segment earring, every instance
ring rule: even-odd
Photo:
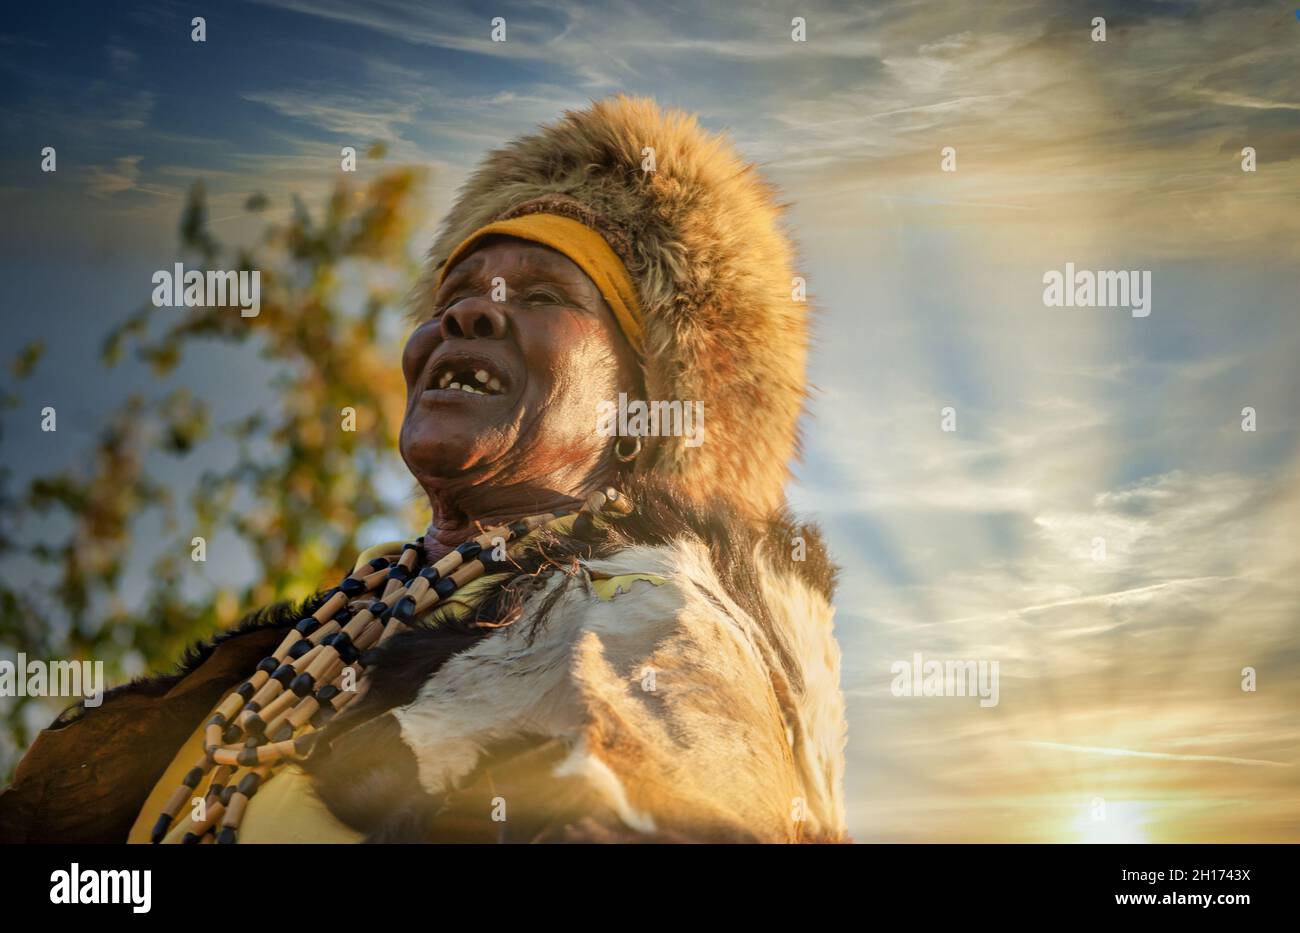
[[[614,452],[617,459],[622,462],[627,463],[633,461],[639,454],[641,450],[641,441],[639,436],[627,437],[619,437],[614,447]],[[624,443],[629,441],[631,442],[630,448]]]

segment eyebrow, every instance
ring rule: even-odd
[[[437,292],[453,284],[459,285],[463,280],[481,274],[485,263],[484,254],[480,252],[472,254],[456,264],[451,271],[447,273],[442,282],[438,287]],[[533,274],[543,269],[546,262],[541,251],[523,256],[518,271],[526,275]],[[576,297],[577,291],[584,283],[580,280],[574,281],[569,277],[562,281],[548,271],[539,280],[539,284],[544,283],[567,289]],[[593,289],[599,297],[599,289]]]

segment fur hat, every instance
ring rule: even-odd
[[[774,191],[723,137],[703,131],[692,114],[660,108],[652,99],[620,96],[601,100],[490,153],[463,187],[432,248],[415,302],[417,312],[428,311],[440,269],[458,243],[488,222],[534,212],[558,213],[577,219],[601,233],[626,264],[639,296],[645,331],[643,367],[647,400],[704,402],[704,441],[692,449],[679,437],[648,438],[636,468],[677,479],[683,490],[703,501],[723,499],[755,517],[765,517],[784,504],[783,488],[798,447],[797,423],[806,395],[808,305],[793,299],[793,246],[780,226],[781,208]],[[653,171],[642,169],[652,148]]]

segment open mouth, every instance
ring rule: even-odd
[[[457,391],[473,395],[495,396],[504,395],[509,387],[505,376],[494,364],[486,360],[458,359],[450,358],[438,363],[434,368],[428,384],[428,389]]]

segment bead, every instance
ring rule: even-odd
[[[374,570],[382,570],[389,566],[390,563],[388,559],[384,557],[378,557],[373,559],[369,562],[369,566]]]
[[[392,617],[405,624],[410,622],[416,605],[414,598],[410,596],[405,596],[394,606],[391,612]]]
[[[520,538],[526,535],[529,531],[529,527],[526,522],[521,521],[510,524],[507,529],[513,538]]]
[[[439,597],[444,599],[452,594],[457,588],[455,581],[450,578],[446,578],[438,581],[434,586],[434,591]]]
[[[369,604],[366,608],[373,616],[378,617],[382,616],[387,611],[389,607],[387,603],[381,600],[377,600]]]
[[[293,660],[297,660],[310,651],[314,647],[309,640],[304,639],[296,643],[290,651],[288,657]]]
[[[159,844],[165,836],[172,822],[172,817],[165,814],[159,816],[151,832],[151,840],[152,844]]]
[[[182,781],[183,785],[192,789],[196,788],[204,776],[205,772],[202,768],[195,767],[186,774]]]
[[[329,684],[321,688],[322,689],[316,693],[316,701],[323,707],[330,707],[332,701],[341,691],[339,687],[333,684]]]
[[[478,556],[482,552],[482,547],[477,541],[467,541],[458,546],[456,550],[462,555],[462,559],[466,561]]]
[[[245,702],[251,701],[256,691],[256,687],[250,682],[247,681],[236,690],[236,694],[242,698]]]
[[[266,724],[258,714],[254,714],[243,719],[243,728],[252,738],[263,734],[266,727]]]
[[[311,693],[315,685],[315,681],[311,674],[305,672],[296,676],[289,685],[289,689],[298,697],[304,697]],[[330,636],[331,639],[337,636]]]
[[[339,588],[344,594],[350,598],[360,595],[366,591],[366,586],[362,581],[349,577],[343,581]]]
[[[296,674],[294,668],[288,664],[283,664],[271,675],[272,679],[278,681],[282,686],[287,687]]]
[[[313,617],[305,617],[299,621],[295,627],[296,631],[305,638],[310,635],[319,628],[321,623]]]
[[[259,787],[261,779],[260,775],[256,773],[250,773],[241,780],[236,791],[251,799],[255,795]]]
[[[337,632],[321,642],[331,647],[338,653],[339,658],[343,660],[345,664],[352,664],[359,656],[359,652],[346,632]],[[301,696],[306,694],[298,694]]]
[[[236,840],[236,835],[235,830],[231,827],[223,827],[218,834],[216,842],[223,845],[230,844],[235,844]]]
[[[440,574],[438,570],[432,566],[429,566],[420,571],[419,576],[425,579],[431,586],[437,583],[440,578]]]
[[[346,608],[337,612],[332,620],[341,625],[345,624],[353,618],[353,614],[350,609],[346,609]]]
[[[388,579],[405,583],[410,580],[413,575],[410,569],[400,564],[396,564],[388,571]]]
[[[420,551],[420,546],[414,543],[408,543],[410,542],[404,544],[402,549],[404,554],[407,551]]]
[[[269,674],[275,671],[280,663],[275,657],[271,656],[261,659],[256,668],[256,672],[264,672]]]

